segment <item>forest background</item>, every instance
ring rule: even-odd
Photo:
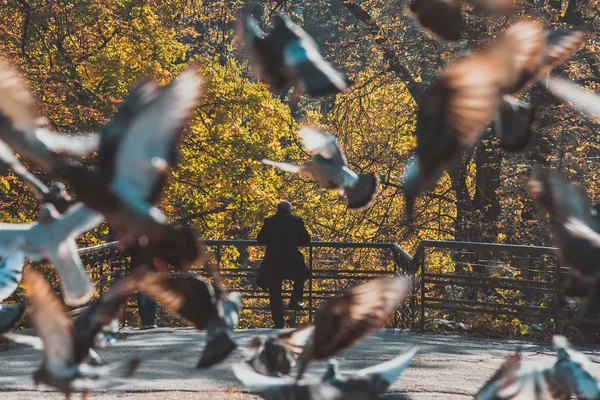
[[[501,150],[490,128],[482,141],[464,155],[460,164],[443,176],[435,190],[416,201],[414,222],[407,223],[401,186],[404,165],[414,152],[416,99],[452,59],[497,37],[513,20],[530,15],[543,18],[552,29],[590,22],[600,26],[600,0],[519,0],[518,11],[509,17],[480,18],[466,10],[468,29],[462,41],[446,45],[428,35],[407,12],[407,1],[383,0],[246,1],[236,0],[113,0],[109,1],[57,0],[0,0],[0,54],[15,63],[27,77],[43,114],[49,118],[52,128],[62,132],[91,132],[106,122],[135,83],[149,76],[165,84],[190,63],[198,63],[205,77],[205,94],[181,143],[178,166],[173,170],[159,205],[173,223],[197,228],[206,239],[254,239],[263,220],[281,199],[289,200],[309,228],[315,241],[395,242],[412,254],[421,239],[474,241],[551,246],[551,235],[526,189],[532,166],[541,164],[560,170],[567,178],[581,184],[593,200],[600,196],[596,172],[600,155],[600,120],[591,120],[556,100],[539,84],[524,92],[521,98],[535,106],[541,119],[532,142],[526,152],[510,155]],[[291,104],[291,88],[275,93],[254,79],[247,58],[237,48],[235,28],[240,8],[248,8],[267,30],[271,15],[283,11],[314,37],[326,59],[355,82],[344,94],[317,99],[303,97],[297,105]],[[342,197],[309,180],[262,165],[261,158],[296,162],[309,159],[296,136],[300,125],[318,125],[334,133],[346,151],[350,167],[356,171],[377,171],[381,178],[380,194],[369,208],[359,211],[348,210]],[[3,222],[29,222],[37,216],[38,202],[28,189],[6,166],[0,166],[0,217]],[[600,90],[600,42],[596,36],[557,71],[591,90]],[[105,242],[109,227],[103,225],[78,240],[81,247]],[[36,171],[43,181],[49,179]]]

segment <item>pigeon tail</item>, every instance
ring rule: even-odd
[[[222,361],[229,356],[229,355],[237,346],[229,330],[222,330],[213,336],[209,331],[209,338],[207,342],[201,358],[198,363],[197,368],[208,368]]]
[[[357,209],[367,207],[374,200],[379,182],[378,176],[374,173],[370,173],[366,174],[362,174],[358,176],[358,181],[352,186],[347,186],[343,188],[348,200],[348,208],[353,209]]]
[[[0,305],[0,334],[5,333],[14,328],[19,324],[23,317],[25,311],[25,307],[18,305]]]
[[[520,151],[526,148],[533,133],[533,126],[537,120],[537,115],[535,110],[532,106],[507,96],[500,105],[498,113],[495,120],[495,134],[500,140],[500,144],[503,149],[507,151],[514,152]]]
[[[420,163],[418,157],[415,157],[406,164],[403,179],[403,189],[406,205],[406,213],[409,220],[413,219],[414,206],[416,199],[421,191],[421,172]]]

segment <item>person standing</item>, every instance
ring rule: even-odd
[[[265,219],[257,238],[258,243],[266,245],[266,251],[258,273],[257,284],[264,290],[268,290],[270,307],[275,329],[282,329],[284,325],[282,294],[282,286],[284,278],[293,280],[293,289],[289,305],[289,309],[299,309],[304,306],[303,297],[304,282],[309,276],[310,272],[306,265],[304,258],[298,249],[299,245],[305,245],[310,243],[310,235],[306,229],[302,218],[292,213],[292,204],[286,201],[282,201],[277,206],[276,214]]]
[[[156,320],[157,310],[157,304],[155,300],[141,291],[138,291],[137,297],[138,305],[138,311],[140,319],[140,329],[143,330],[153,329],[157,328]],[[129,252],[131,259],[131,264],[132,268],[136,268],[140,266],[145,265],[150,270],[157,271],[154,261],[154,258],[145,251],[144,251],[143,247],[136,243],[130,248]]]

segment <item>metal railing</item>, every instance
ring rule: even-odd
[[[585,320],[578,318],[576,310],[568,307],[564,300],[562,284],[569,269],[560,265],[555,248],[547,247],[449,241],[421,241],[413,259],[413,266],[417,274],[416,279],[418,291],[415,308],[419,309],[419,325],[422,330],[428,318],[433,320],[438,314],[448,315],[457,320],[471,318],[475,314],[518,317],[521,322],[533,324],[546,323],[552,320],[554,333],[564,333],[566,327],[600,322],[596,320]]]
[[[364,281],[380,276],[409,275],[415,277],[409,300],[395,316],[391,326],[408,329],[415,321],[422,329],[428,320],[442,314],[459,321],[469,319],[475,314],[485,314],[495,316],[512,316],[526,323],[553,322],[553,331],[562,333],[567,326],[599,322],[578,319],[576,311],[565,306],[561,284],[564,280],[567,269],[560,266],[554,248],[546,247],[451,241],[421,241],[413,258],[395,243],[313,242],[302,248],[311,273],[305,293],[308,306],[298,313],[310,321],[322,301]],[[228,287],[244,294],[244,310],[254,314],[267,311],[267,293],[254,285],[265,247],[252,240],[207,240],[205,243],[210,256],[214,258]],[[116,242],[80,250],[80,254],[97,286],[103,288],[128,269],[128,259],[117,250]],[[204,268],[192,268],[193,272],[206,275]],[[289,297],[291,289],[283,290],[283,298]],[[296,316],[298,311],[285,311]]]
[[[321,242],[313,242],[301,247],[306,254],[307,265],[311,272],[307,282],[308,286],[305,291],[306,307],[298,311],[285,310],[295,318],[301,313],[311,320],[323,300],[341,294],[343,290],[356,285],[366,280],[381,276],[406,275],[410,273],[412,266],[412,257],[395,243]],[[256,287],[255,283],[263,252],[262,245],[253,240],[204,240],[210,258],[214,257],[227,287],[243,294],[245,312],[267,312],[267,292]],[[79,250],[80,254],[95,284],[103,290],[114,279],[126,272],[128,265],[127,257],[118,251],[116,242]],[[407,306],[402,307],[395,315],[391,326],[396,327],[407,328],[414,315],[414,311],[409,308],[415,301],[411,299]],[[190,271],[206,276],[206,270],[202,267],[192,267]],[[282,294],[284,299],[289,298],[291,290],[284,290]],[[356,251],[365,253],[374,252],[376,253],[357,255]],[[320,251],[327,248],[326,252]]]

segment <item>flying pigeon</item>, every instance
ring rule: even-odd
[[[87,363],[89,337],[80,337],[71,319],[65,310],[60,300],[53,292],[52,288],[42,275],[31,269],[27,269],[24,274],[25,291],[31,303],[31,318],[43,343],[43,351],[44,355],[42,365],[33,375],[34,384],[44,383],[57,389],[69,397],[72,392],[81,391],[86,393],[92,390],[110,387],[117,385],[125,378],[132,376],[139,364],[139,358],[97,366]],[[103,314],[99,310],[95,316]],[[92,318],[89,322],[95,322]]]
[[[326,188],[331,189],[336,189],[345,194],[348,200],[348,208],[355,209],[366,207],[373,201],[378,187],[379,179],[375,173],[357,174],[349,168],[344,154],[334,136],[330,133],[326,133],[318,129],[310,128],[302,128],[299,133],[303,144],[311,154],[311,161],[302,165],[297,165],[263,159],[262,162],[268,165],[272,165],[285,171],[310,177]]]
[[[472,55],[459,57],[427,90],[419,101],[416,132],[417,140],[416,156],[405,168],[404,190],[406,199],[407,213],[411,218],[415,199],[423,192],[431,189],[445,170],[452,168],[458,162],[463,151],[471,147],[484,131],[489,121],[500,113],[501,120],[498,125],[502,131],[496,133],[500,138],[502,146],[511,150],[518,150],[526,144],[532,132],[531,125],[536,120],[532,112],[513,98],[556,66],[567,60],[581,45],[587,37],[587,28],[547,32],[539,21],[521,21],[508,28],[504,35],[481,51]],[[514,127],[522,122],[524,126]]]
[[[76,338],[76,352],[78,360],[84,360],[93,365],[101,365],[102,361],[95,350],[113,344],[116,340],[115,336],[119,329],[118,313],[121,307],[134,292],[137,288],[142,272],[134,270],[111,286],[110,290],[102,295],[88,306],[78,309],[76,315],[73,319],[73,326]],[[12,333],[2,335],[14,342],[27,345],[39,350],[45,349],[41,337]]]
[[[0,104],[0,111],[4,116],[0,121],[0,138],[14,150],[31,161],[39,164],[46,172],[70,183],[78,198],[89,207],[103,214],[111,228],[121,232],[128,243],[137,241],[148,242],[154,254],[165,261],[179,267],[188,265],[200,257],[196,236],[188,229],[177,229],[168,225],[166,216],[154,206],[166,179],[169,166],[174,163],[176,147],[184,125],[191,116],[201,93],[196,68],[187,68],[178,78],[160,89],[154,82],[147,80],[139,86],[125,99],[111,122],[104,126],[99,133],[94,135],[98,157],[94,160],[86,160],[76,163],[57,151],[38,151],[36,147],[39,143],[26,140],[17,140],[13,136],[23,139],[27,137],[18,121],[25,117],[17,115],[21,108],[26,109],[30,102],[18,109],[19,99],[25,93],[30,97],[13,70],[3,71],[12,77],[8,82],[1,81],[10,89],[4,89],[2,94],[14,97],[15,107],[8,107],[8,100]],[[38,130],[34,129],[32,135],[37,135]],[[50,135],[54,138],[62,135]]]
[[[73,206],[64,214],[59,214],[52,204],[46,203],[41,207],[37,222],[27,224],[20,224],[0,223],[0,257],[3,257],[5,268],[0,270],[0,276],[3,280],[0,286],[8,289],[2,291],[4,295],[10,295],[10,288],[16,289],[15,281],[17,280],[25,258],[38,262],[46,259],[54,265],[59,275],[60,286],[66,303],[70,305],[79,305],[88,302],[93,292],[93,287],[90,282],[77,252],[75,237],[99,224],[103,219],[101,214],[91,210],[80,204]]]
[[[410,5],[410,9],[418,19],[422,26],[443,39],[449,41],[458,41],[464,29],[467,25],[461,10],[463,3],[467,3],[472,5],[476,14],[503,14],[508,12],[513,8],[514,4],[513,0],[413,0]]]
[[[418,349],[415,347],[391,360],[361,370],[350,375],[344,375],[339,372],[339,365],[336,359],[329,360],[328,368],[322,379],[323,383],[334,386],[350,397],[351,394],[364,393],[366,398],[376,398],[378,394],[384,393],[400,376],[412,361]]]
[[[584,354],[570,348],[566,339],[562,336],[554,336],[553,340],[557,353],[557,361],[553,366],[546,368],[536,364],[521,365],[521,356],[519,352],[512,356],[508,357],[495,374],[475,396],[475,400],[502,400],[506,399],[539,400],[548,400],[552,399],[569,400],[573,394],[579,399],[595,399],[600,398],[600,390],[596,381],[591,372],[592,368],[589,360]]]
[[[259,394],[263,399],[270,400],[285,400],[292,399],[315,400],[343,400],[347,398],[343,392],[335,387],[317,380],[296,382],[292,377],[286,376],[278,377],[261,375],[254,370],[247,364],[242,363],[232,365],[232,370],[237,378],[249,391]],[[352,397],[352,399],[360,400],[360,397]]]
[[[312,400],[338,399],[369,400],[377,398],[378,394],[385,392],[399,377],[411,362],[417,350],[413,348],[407,352],[389,361],[363,369],[351,375],[341,375],[338,370],[338,364],[336,360],[330,360],[327,371],[321,380],[307,379],[298,382],[288,376],[267,376],[259,373],[247,363],[236,364],[232,366],[235,375],[251,392],[258,393],[263,399],[291,399],[289,398]]]
[[[10,166],[31,189],[39,200],[41,204],[46,203],[52,203],[59,213],[63,213],[76,202],[67,194],[65,186],[62,182],[56,182],[49,188],[23,166],[23,165],[17,158],[14,153],[7,145],[0,141],[0,160],[4,162]]]
[[[215,284],[211,285],[200,277],[193,274],[159,274],[149,271],[145,268],[139,267],[146,272],[139,284],[140,290],[159,301],[161,305],[171,312],[193,323],[198,330],[207,330],[207,343],[197,366],[199,368],[207,368],[223,360],[237,347],[233,337],[233,329],[237,326],[239,313],[241,305],[241,296],[235,292],[228,292],[223,285],[217,272],[212,272]]]
[[[600,257],[600,216],[590,202],[584,190],[580,187],[568,182],[558,174],[549,170],[537,169],[530,180],[529,191],[538,202],[543,210],[550,215],[550,223],[555,233],[555,240],[559,256],[563,263],[569,266],[569,277],[565,283],[565,294],[570,297],[588,298],[581,310],[582,316],[588,317],[593,314],[600,312],[600,305],[596,296],[600,296],[600,281],[598,277],[599,269],[595,260]]]
[[[295,99],[304,92],[312,96],[321,96],[340,93],[348,87],[349,81],[339,72],[326,62],[319,52],[317,44],[306,32],[292,22],[287,16],[279,15],[273,17],[273,29],[269,35],[265,36],[255,19],[249,14],[242,18],[239,29],[242,40],[250,55],[252,64],[260,80],[264,81],[277,90],[285,89],[291,83],[295,89]]]
[[[22,319],[24,315],[25,311],[25,307],[15,304],[0,304],[0,334],[5,333],[12,329],[16,328]]]
[[[345,295],[327,300],[316,313],[314,322],[282,334],[275,338],[268,338],[269,346],[255,346],[261,338],[253,339],[250,344],[256,347],[247,349],[246,363],[258,371],[265,372],[269,375],[287,374],[293,365],[285,361],[297,358],[299,365],[297,379],[300,380],[311,360],[325,360],[350,347],[363,337],[384,325],[406,297],[410,287],[408,278],[399,277],[391,278],[383,277],[352,288]],[[290,357],[281,357],[281,348],[288,352]]]

